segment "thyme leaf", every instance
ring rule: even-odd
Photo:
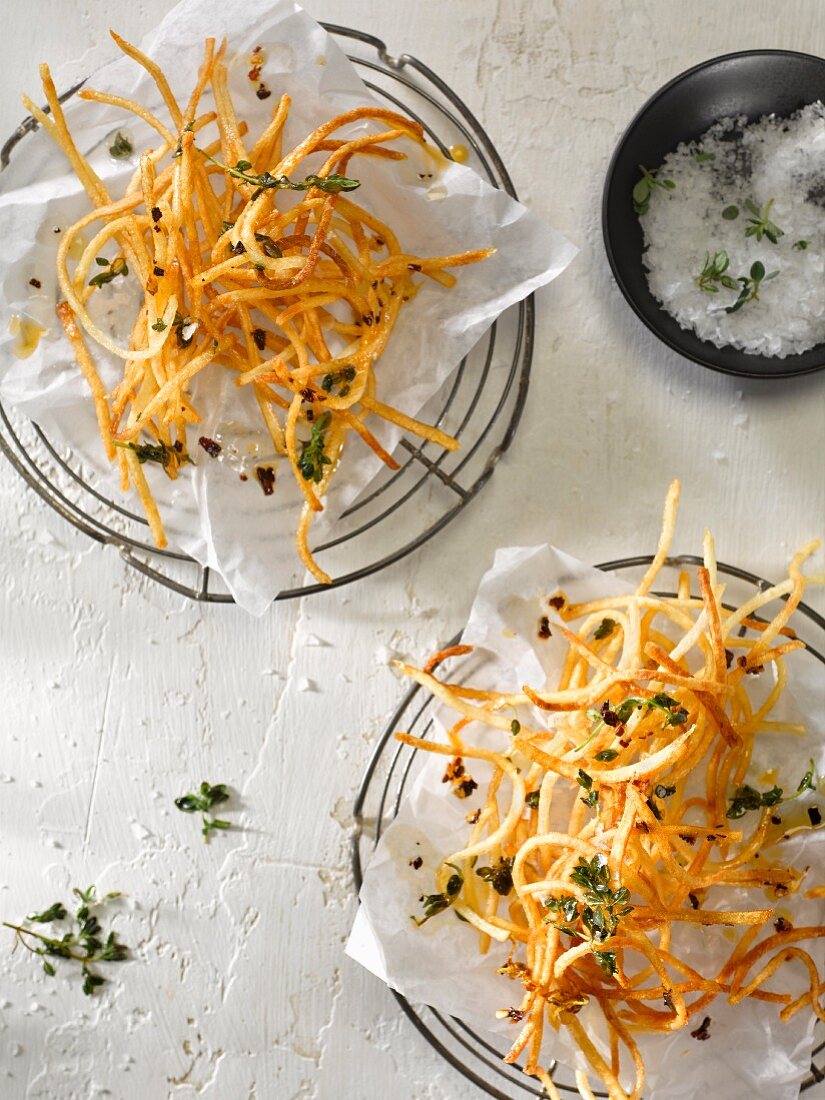
[[[644,215],[648,211],[653,190],[656,186],[665,190],[675,190],[676,184],[672,179],[658,179],[656,171],[651,171],[639,164],[639,169],[642,174],[641,178],[635,185],[632,192],[633,206],[636,215]]]
[[[225,802],[231,797],[227,785],[222,783],[213,785],[203,781],[198,792],[183,795],[175,799],[175,806],[181,811],[187,813],[202,813],[202,833],[204,841],[208,843],[212,831],[226,830],[232,827],[230,822],[215,817],[211,812],[215,806]]]
[[[331,413],[327,411],[315,420],[312,425],[311,438],[301,443],[301,452],[298,462],[298,467],[304,479],[316,483],[320,483],[324,477],[324,465],[330,465],[332,461],[325,452],[326,433],[331,421]]]

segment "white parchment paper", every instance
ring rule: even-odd
[[[492,246],[498,251],[485,263],[462,269],[453,290],[427,285],[403,313],[378,368],[378,397],[414,416],[441,387],[463,357],[502,311],[559,275],[577,249],[515,201],[490,186],[471,168],[453,163],[443,167],[408,143],[409,161],[394,163],[362,158],[351,167],[363,184],[354,199],[391,225],[407,251],[428,255]],[[301,568],[292,544],[301,500],[287,463],[274,458],[251,393],[235,386],[224,368],[214,367],[199,374],[191,391],[204,422],[190,429],[189,448],[198,463],[172,484],[159,469],[147,468],[171,544],[220,572],[239,604],[261,615],[279,591],[294,584]],[[117,479],[104,460],[88,392],[53,313],[57,295],[54,262],[60,232],[91,207],[60,153],[41,132],[25,140],[3,177],[0,198],[0,285],[4,317],[0,327],[0,396],[43,425],[56,440],[65,442],[97,481],[118,497]],[[286,0],[182,0],[139,45],[165,69],[175,93],[185,101],[195,81],[205,36],[229,38],[230,84],[239,117],[248,120],[253,139],[267,123],[279,95],[288,91],[293,101],[284,141],[287,149],[332,115],[375,100],[335,41],[296,4]],[[78,144],[115,198],[121,194],[137,160],[114,161],[108,152],[114,130],[121,129],[139,150],[157,145],[156,135],[126,112],[73,98],[66,106],[66,117]],[[320,528],[328,528],[379,471],[378,459],[357,440],[350,440],[333,484]],[[92,75],[90,86],[134,98],[165,118],[166,113],[154,84],[132,60],[120,58]],[[124,345],[135,309],[126,280],[118,279],[94,296],[97,313]],[[33,355],[18,360],[7,322],[15,314],[33,319],[47,330]],[[254,477],[240,483],[239,469],[270,461],[277,469],[276,495],[265,499]],[[250,52],[260,45],[267,56],[261,75],[273,96],[259,101],[247,76]],[[225,461],[208,461],[196,445],[200,434],[222,439]],[[114,386],[122,367],[94,349],[106,385]],[[386,426],[372,426],[391,451],[399,434]],[[373,125],[361,123],[348,129],[353,136]],[[31,277],[42,282],[39,291],[29,287]]]
[[[442,781],[444,758],[421,754],[417,773],[393,823],[385,830],[367,868],[347,954],[414,1002],[428,1004],[497,1039],[501,1049],[516,1036],[512,1023],[495,1020],[495,1011],[520,1001],[520,985],[495,972],[509,955],[509,945],[493,945],[488,956],[479,956],[475,932],[446,913],[417,928],[409,917],[421,912],[420,895],[433,892],[433,874],[444,857],[467,843],[466,814],[481,804],[488,772],[475,761],[471,767],[480,789],[467,800],[456,799]],[[709,1008],[711,1039],[699,1042],[689,1034],[701,1021],[672,1035],[637,1035],[649,1071],[645,1100],[692,1100],[703,1094],[716,1100],[794,1100],[810,1063],[814,1017],[806,1010],[781,1025],[777,1006],[749,1000],[732,1007],[720,996]],[[500,549],[480,585],[462,641],[478,647],[472,659],[479,662],[470,682],[483,689],[518,690],[525,683],[540,685],[558,678],[566,644],[558,635],[539,641],[536,628],[541,614],[558,621],[544,598],[561,588],[573,602],[631,590],[626,580],[589,567],[553,547]],[[777,769],[776,782],[791,794],[813,758],[818,776],[825,774],[825,686],[820,663],[802,653],[791,666],[793,691],[786,691],[772,717],[809,723],[806,737],[761,734],[754,755],[750,781],[764,787],[759,777],[769,769]],[[715,973],[732,950],[731,933],[721,927],[674,926],[674,953],[704,973]],[[705,905],[710,908],[762,908],[773,906],[798,927],[825,922],[825,904],[796,895],[780,902],[768,902],[761,891],[710,890]],[[825,831],[795,833],[762,858],[810,869],[802,887],[825,881]],[[548,1031],[545,1036],[546,1061],[554,1057],[571,1067],[587,1069],[585,1061],[565,1031]],[[806,806],[823,801],[812,795],[779,808],[787,829],[807,821]],[[769,982],[771,990],[801,992],[808,978],[791,966]],[[578,1017],[594,1036],[600,1035],[599,1009],[587,1006]],[[821,970],[825,961],[822,939],[803,942]],[[435,711],[435,740],[455,715],[441,707]],[[768,672],[754,680],[754,694],[764,694],[770,687]],[[497,745],[498,732],[484,731],[485,744]],[[424,863],[418,871],[409,862],[418,855]]]

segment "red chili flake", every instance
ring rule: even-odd
[[[623,726],[618,716],[610,707],[609,701],[605,701],[600,709],[602,719],[606,725],[613,728],[617,728]]]
[[[822,816],[820,810],[816,807],[808,807],[807,812],[812,826],[816,827],[820,825],[822,820]]]
[[[691,846],[694,846],[696,842],[696,838],[695,835],[687,834],[680,834],[680,839]]]
[[[256,91],[256,95],[259,100],[264,100],[270,97],[272,93],[264,84],[260,84]]]
[[[36,278],[31,278],[29,281],[29,285],[37,289],[40,289],[42,285],[40,280]]]
[[[198,440],[199,444],[210,457],[216,457],[221,453],[222,449],[221,445],[213,439],[202,435]]]
[[[777,826],[782,824],[782,820],[780,816],[776,815],[772,815],[770,820],[772,824]]]
[[[566,599],[563,595],[558,595],[548,599],[549,606],[559,611],[566,604]]]
[[[374,241],[376,247],[383,248],[385,243],[383,239],[377,236]]]
[[[479,808],[466,815],[465,819],[467,823],[472,825],[477,823],[480,818],[481,814],[481,809]]]
[[[780,916],[774,921],[774,927],[777,933],[781,933],[790,931],[794,928],[791,922]]]
[[[373,319],[371,315],[363,315],[362,318],[363,323],[367,325],[367,326],[371,326],[373,322]]]
[[[711,1017],[705,1017],[698,1028],[690,1032],[691,1037],[700,1041],[706,1040],[710,1038],[709,1028],[711,1024]]]
[[[464,776],[465,770],[461,757],[456,757],[448,763],[442,779],[442,783],[452,782]]]
[[[156,264],[153,269],[153,274],[158,277],[161,277],[165,275],[165,270]]]
[[[315,399],[315,393],[310,387],[306,387],[299,392],[303,400],[309,403],[313,403]]]
[[[688,894],[688,898],[690,902],[693,909],[698,910],[700,906],[699,898],[692,892]]]
[[[412,263],[407,265],[409,271],[415,272],[419,272],[422,270],[422,266],[419,264]]]
[[[239,475],[239,479],[243,482],[249,481],[248,480],[248,476],[242,473]]]
[[[260,350],[264,350],[266,346],[266,331],[260,328],[257,328],[252,331],[252,339],[256,346]]]
[[[665,1006],[669,1008],[670,1010],[675,1011],[674,1007],[672,994],[672,990],[666,989],[663,994],[663,999]]]
[[[523,1020],[525,1013],[521,1010],[511,1007],[507,1011],[507,1018],[514,1022],[519,1022]]]
[[[649,833],[649,827],[646,822],[642,821],[637,821],[635,827],[640,831],[644,833]]]
[[[468,777],[457,784],[453,792],[458,798],[465,799],[471,795],[478,787],[478,783],[470,777]]]
[[[260,77],[261,71],[261,64],[254,64],[252,68],[248,71],[248,79],[253,83],[258,81]]]
[[[176,440],[173,444],[173,450],[179,454],[183,452],[183,445],[180,440]]]
[[[549,620],[547,616],[542,616],[540,620],[538,631],[538,638],[545,640],[551,637],[552,635],[550,628]]]
[[[151,215],[153,222],[157,223],[162,217],[162,210],[156,206],[151,209]]]
[[[733,655],[732,651],[726,648],[724,652],[725,652],[726,667],[729,669],[732,663],[734,654]]]
[[[265,496],[273,495],[274,491],[275,475],[275,470],[271,467],[256,466],[255,473]]]
[[[423,864],[423,860],[421,856],[417,856],[409,861],[409,866],[416,870],[420,869]]]

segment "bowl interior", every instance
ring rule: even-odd
[[[812,101],[825,100],[825,60],[809,55],[784,51],[752,51],[715,58],[676,77],[647,102],[632,122],[616,149],[608,171],[603,201],[603,232],[608,258],[621,291],[643,322],[671,348],[701,364],[720,371],[754,377],[777,377],[806,373],[825,367],[825,343],[806,352],[781,359],[749,354],[733,348],[719,348],[684,329],[661,307],[649,290],[642,260],[644,245],[642,228],[632,206],[631,191],[639,176],[639,164],[654,168],[680,143],[696,139],[720,118],[744,114],[751,122],[770,112],[785,117]]]

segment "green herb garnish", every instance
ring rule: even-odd
[[[283,254],[281,249],[273,239],[265,234],[256,232],[254,236],[256,241],[261,244],[264,254],[272,258],[281,258]]]
[[[107,901],[122,896],[117,892],[111,892],[98,899],[96,889],[93,884],[84,891],[74,887],[73,892],[81,903],[71,917],[62,902],[56,902],[43,912],[33,914],[26,918],[28,923],[55,923],[69,921],[69,927],[61,934],[51,937],[24,925],[3,922],[4,926],[15,932],[16,942],[32,953],[43,957],[43,969],[47,976],[54,977],[57,971],[48,957],[79,960],[83,977],[82,992],[90,996],[107,980],[90,967],[98,963],[122,961],[128,957],[128,948],[117,940],[115,932],[111,931],[104,937],[104,931],[94,910],[104,905]]]
[[[619,755],[618,750],[608,749],[600,752],[595,756],[595,760],[601,762],[610,762],[616,758]]]
[[[254,201],[264,190],[280,189],[298,191],[306,191],[314,187],[326,193],[333,194],[352,191],[360,187],[360,180],[350,178],[334,173],[322,178],[311,173],[302,181],[292,181],[286,176],[275,177],[268,170],[260,174],[249,173],[252,166],[251,161],[239,160],[233,168],[225,165],[203,150],[200,150],[204,156],[235,178],[257,187],[250,200]]]
[[[648,709],[657,709],[663,712],[667,717],[665,727],[685,724],[689,713],[674,699],[665,693],[658,693],[648,700],[635,697],[629,697],[615,708],[615,714],[621,724],[625,724],[631,716],[634,710],[644,707]]]
[[[593,788],[593,781],[591,776],[580,768],[577,775],[577,783],[588,793],[580,799],[584,804],[594,809],[598,804],[599,798],[599,794],[597,790]]]
[[[716,160],[715,159],[715,154],[710,152],[698,152],[694,154],[694,160],[698,163],[702,163]]]
[[[775,278],[778,274],[777,269],[767,274],[763,263],[757,260],[751,265],[749,277],[741,276],[737,280],[741,285],[739,296],[732,306],[725,307],[725,312],[731,314],[737,312],[745,304],[750,301],[759,301],[759,288],[763,282]]]
[[[594,633],[594,640],[601,640],[610,636],[615,629],[617,624],[616,621],[610,618],[604,618]]]
[[[116,257],[112,262],[101,256],[97,256],[95,261],[97,265],[106,269],[90,279],[88,285],[94,287],[99,288],[111,282],[119,276],[125,277],[129,274],[127,265],[125,261],[122,257]]]
[[[738,206],[734,204],[725,207],[722,211],[722,218],[726,220],[734,220],[739,217],[740,210]]]
[[[156,443],[148,443],[138,444],[131,442],[125,442],[115,441],[115,446],[133,451],[141,465],[147,462],[157,463],[168,471],[170,467],[177,468],[186,464],[195,464],[190,456],[183,451],[182,444],[177,442],[171,447],[161,440]]]
[[[155,331],[161,332],[165,330],[167,326],[166,322],[160,317],[156,322],[152,324],[151,328]]]
[[[655,171],[650,171],[640,164],[639,169],[643,177],[635,184],[632,193],[634,211],[638,215],[644,215],[649,209],[652,192],[655,186],[666,190],[673,190],[676,186],[675,181],[668,179],[659,180]]]
[[[513,888],[512,870],[513,858],[502,858],[492,867],[483,867],[476,869],[475,873],[486,882],[490,884],[499,896],[507,896]]]
[[[198,793],[184,795],[175,799],[175,806],[184,813],[195,813],[200,812],[202,816],[202,833],[207,844],[211,834],[215,830],[227,830],[232,827],[231,823],[214,817],[211,811],[214,806],[226,802],[230,796],[226,784],[211,785],[204,781],[201,785]]]
[[[797,250],[802,251],[806,250],[809,246],[809,241],[802,239],[795,242],[792,247]]]
[[[336,386],[341,386],[337,396],[345,397],[350,392],[351,384],[354,380],[356,376],[356,369],[352,366],[347,366],[338,371],[328,373],[322,378],[321,387],[326,392],[331,393]]]
[[[326,432],[331,422],[331,413],[327,411],[313,422],[310,440],[301,442],[302,448],[298,463],[298,467],[304,479],[316,483],[322,482],[324,472],[323,467],[332,463],[331,459],[325,454]]]
[[[713,254],[706,253],[702,269],[698,276],[694,276],[694,281],[702,291],[710,293],[718,293],[721,286],[730,289],[737,289],[736,281],[726,273],[730,263],[728,255],[724,250]]]
[[[528,793],[525,797],[525,805],[533,809],[538,809],[540,801],[540,790],[535,790]]]
[[[777,244],[780,236],[784,235],[784,231],[779,228],[769,217],[771,209],[774,203],[774,199],[769,199],[762,211],[751,197],[745,201],[745,207],[753,216],[748,219],[748,227],[745,232],[745,237],[755,237],[757,241],[761,242],[764,235],[772,244]]]
[[[132,143],[127,136],[120,131],[118,131],[112,144],[109,148],[109,154],[116,159],[123,159],[129,156],[133,153],[133,147]]]
[[[600,967],[611,977],[616,971],[616,956],[614,952],[597,950],[597,945],[603,944],[615,934],[621,918],[633,911],[633,906],[628,904],[630,893],[624,886],[614,891],[610,889],[610,876],[607,859],[603,854],[597,854],[590,860],[580,856],[577,866],[570,874],[570,879],[584,891],[584,899],[581,903],[574,897],[567,895],[557,898],[544,898],[544,906],[552,913],[559,913],[568,924],[558,926],[561,930],[580,939],[589,941],[595,958]],[[579,919],[584,932],[573,925]]]
[[[448,880],[444,892],[431,895],[421,896],[420,901],[423,906],[424,914],[422,918],[410,917],[419,928],[434,916],[450,907],[459,893],[463,885],[463,877],[457,870]]]

